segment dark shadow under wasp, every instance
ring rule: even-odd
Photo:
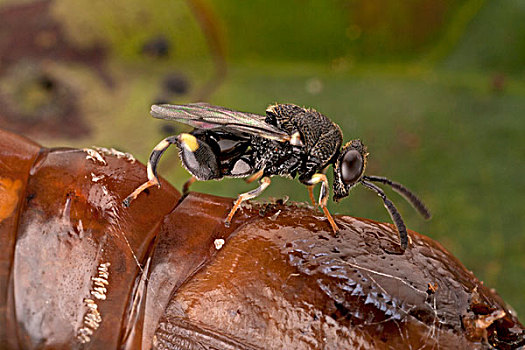
[[[329,186],[325,171],[330,164],[334,167],[333,200],[338,201],[347,196],[351,188],[360,183],[380,196],[398,230],[402,250],[406,249],[408,242],[406,227],[398,210],[375,183],[382,183],[390,186],[399,193],[426,219],[430,218],[430,213],[420,199],[403,185],[382,177],[364,175],[368,154],[366,148],[360,140],[353,140],[342,146],[343,136],[339,126],[317,111],[290,104],[278,104],[268,107],[265,116],[237,111],[202,103],[182,105],[152,105],[151,113],[155,118],[178,121],[194,127],[193,132],[165,138],[155,147],[150,156],[147,168],[148,180],[123,201],[126,207],[144,190],[155,185],[160,186],[156,171],[158,160],[171,143],[177,145],[182,164],[194,176],[184,184],[183,192],[187,192],[191,184],[197,180],[218,180],[224,177],[244,177],[248,183],[258,180],[260,184],[256,189],[239,195],[225,221],[225,225],[229,225],[235,213],[243,201],[257,197],[270,185],[272,176],[297,177],[308,188],[310,199],[315,206],[313,189],[316,184],[321,183],[318,203],[335,233],[340,230],[326,207],[329,194]]]

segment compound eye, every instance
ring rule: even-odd
[[[343,183],[346,185],[354,183],[358,180],[363,170],[363,159],[361,154],[356,150],[351,150],[346,152],[342,160],[341,167],[341,174]]]

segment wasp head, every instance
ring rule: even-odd
[[[349,195],[349,190],[356,185],[363,176],[365,171],[368,153],[366,148],[360,140],[354,140],[349,142],[342,147],[334,166],[334,181],[333,185],[334,191],[333,199],[337,201]]]
[[[401,247],[401,251],[406,250],[408,243],[408,236],[405,224],[399,212],[380,187],[376,186],[373,182],[389,185],[392,189],[404,197],[424,218],[428,219],[431,215],[429,211],[420,199],[412,192],[402,185],[383,177],[364,175],[368,154],[366,148],[360,140],[353,140],[343,146],[337,157],[334,166],[334,193],[333,198],[336,202],[349,195],[349,190],[358,183],[375,192],[383,201],[384,206],[388,211],[395,225],[400,236]]]

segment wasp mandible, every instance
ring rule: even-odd
[[[224,177],[243,177],[248,183],[258,180],[260,184],[256,189],[239,195],[224,223],[229,225],[235,213],[243,201],[257,197],[270,185],[272,176],[297,177],[308,189],[310,200],[316,205],[313,193],[314,185],[321,184],[318,203],[335,233],[340,229],[326,207],[329,195],[329,185],[325,171],[329,165],[333,165],[334,178],[333,187],[333,198],[336,202],[349,195],[349,190],[359,183],[377,193],[383,202],[398,230],[402,250],[406,249],[408,242],[406,227],[399,212],[383,191],[374,182],[388,185],[403,196],[425,219],[431,218],[429,211],[418,197],[404,186],[382,177],[364,175],[368,154],[365,145],[359,140],[353,140],[342,146],[343,136],[340,127],[318,111],[291,104],[277,104],[267,107],[265,116],[237,111],[204,103],[195,103],[183,105],[152,105],[151,115],[156,118],[181,122],[194,127],[193,131],[165,138],[154,149],[149,158],[147,169],[148,181],[140,186],[123,201],[126,207],[143,191],[150,186],[160,186],[156,169],[159,159],[172,143],[179,147],[179,155],[183,165],[193,177],[184,184],[183,192],[187,192],[191,183],[197,180],[218,180]]]

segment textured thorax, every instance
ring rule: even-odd
[[[306,149],[307,150],[314,148],[317,143],[321,140],[323,135],[330,134],[334,140],[335,145],[340,146],[342,142],[342,133],[339,127],[328,118],[322,114],[313,109],[307,109],[291,104],[279,104],[268,107],[267,111],[267,122],[277,126],[290,134],[299,131]]]
[[[301,139],[304,145],[304,152],[307,158],[301,172],[311,176],[311,172],[325,167],[333,158],[337,153],[342,143],[342,133],[339,127],[324,115],[312,109],[307,109],[291,104],[279,104],[268,107],[266,121],[271,124],[275,125],[284,130],[291,135],[296,132],[300,133]]]

